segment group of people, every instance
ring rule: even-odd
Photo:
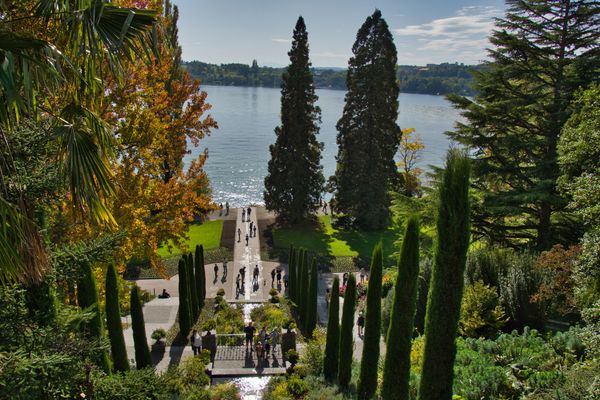
[[[263,326],[258,333],[258,338],[255,342],[256,328],[251,320],[244,329],[245,335],[245,342],[246,350],[255,351],[256,355],[259,360],[263,359],[274,353],[279,342],[280,334],[279,330],[276,326],[268,333],[266,326]]]
[[[229,215],[229,211],[230,207],[228,202],[226,202],[225,205],[225,216],[227,216]],[[222,216],[224,208],[223,203],[220,203],[219,206],[219,216]]]
[[[223,282],[226,281],[228,273],[228,261],[225,259],[223,259],[223,264],[222,262],[223,270]],[[214,268],[214,281],[216,282],[218,278],[219,267],[218,264],[215,264],[213,270]]]

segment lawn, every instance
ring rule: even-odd
[[[210,221],[206,221],[201,224],[190,224],[188,232],[189,239],[186,242],[189,251],[194,251],[196,244],[202,244],[205,250],[217,248],[220,246],[222,230],[223,228],[223,220],[214,220]],[[158,249],[158,254],[163,258],[165,258],[180,255],[182,250],[176,247],[172,248],[171,254],[165,244]]]
[[[369,259],[375,245],[381,240],[384,247],[384,254],[388,256],[397,251],[394,243],[398,238],[397,232],[390,228],[384,230],[367,232],[367,231],[352,230],[348,231],[340,230],[332,226],[330,216],[319,216],[319,227],[311,226],[288,228],[278,228],[273,230],[273,240],[275,248],[286,249],[292,244],[297,247],[303,247],[312,252],[333,257],[359,257],[365,259]]]

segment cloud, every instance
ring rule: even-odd
[[[435,58],[450,61],[455,60],[468,63],[477,62],[485,58],[485,48],[490,45],[487,38],[494,26],[494,17],[501,15],[501,10],[487,6],[468,6],[460,9],[452,16],[437,19],[418,25],[409,25],[395,29],[395,33],[404,41],[408,38],[414,41],[417,51],[422,52],[435,53]]]
[[[272,37],[271,41],[279,43],[291,43],[292,41],[293,40],[289,39],[273,38]]]

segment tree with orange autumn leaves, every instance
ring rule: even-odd
[[[172,242],[174,246],[182,246],[187,230],[187,223],[204,214],[213,208],[208,178],[202,167],[208,155],[206,149],[184,170],[183,157],[188,154],[187,143],[198,147],[200,140],[218,125],[208,113],[210,106],[206,101],[207,93],[200,90],[200,82],[192,80],[181,66],[181,49],[178,44],[177,29],[178,9],[167,1],[132,1],[122,0],[118,5],[159,10],[161,15],[158,45],[158,56],[150,64],[138,62],[128,66],[123,82],[108,81],[103,117],[113,128],[117,143],[115,160],[112,164],[114,175],[115,195],[109,202],[109,207],[120,229],[125,230],[126,234],[115,255],[116,264],[121,265],[133,258],[147,260],[154,266],[160,267],[161,263],[156,251],[161,244]],[[94,236],[115,228],[79,224],[73,231],[75,238],[82,239]]]

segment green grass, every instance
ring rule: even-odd
[[[188,235],[189,239],[185,241],[188,247],[188,251],[194,251],[196,244],[202,244],[205,250],[208,250],[220,247],[220,245],[223,226],[223,220],[212,220],[199,224],[193,224],[189,225]],[[157,252],[162,258],[166,258],[181,255],[182,253],[180,248],[173,247],[170,253],[167,246],[162,245]]]
[[[383,244],[386,257],[397,251],[394,243],[399,237],[396,231],[390,228],[378,231],[340,230],[332,226],[330,216],[319,216],[319,225],[288,228],[278,228],[273,231],[274,247],[281,249],[287,249],[292,244],[297,247],[303,247],[316,254],[334,257],[359,257],[366,260],[370,258],[374,246],[381,240]]]

